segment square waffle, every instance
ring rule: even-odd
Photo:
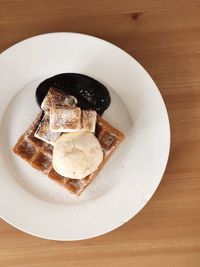
[[[53,146],[43,141],[36,138],[34,134],[40,123],[43,115],[41,111],[26,132],[21,136],[16,144],[13,149],[15,153],[30,164],[34,168],[46,175],[53,180],[68,190],[75,195],[79,196],[92,181],[97,175],[101,169],[108,159],[111,154],[124,138],[124,135],[99,116],[97,118],[96,130],[95,134],[99,141],[104,155],[103,159],[97,170],[86,177],[80,180],[73,179],[61,176],[53,169],[52,162]]]
[[[51,131],[56,132],[69,132],[76,131],[81,129],[81,110],[79,107],[69,108],[52,107],[51,109],[50,107],[50,127]]]
[[[61,134],[62,133],[56,132],[51,131],[50,126],[50,119],[49,112],[45,112],[45,113],[34,135],[35,135],[35,137],[42,140],[43,141],[52,145],[54,145],[54,144],[56,140]]]
[[[41,105],[41,107],[45,112],[50,110],[49,109],[52,107],[76,107],[77,101],[77,100],[74,96],[68,95],[66,95],[61,91],[55,88],[51,87],[48,92]]]
[[[81,120],[82,128],[81,130],[85,131],[92,132],[94,133],[95,131],[97,115],[96,111],[92,110],[82,110],[82,116]]]

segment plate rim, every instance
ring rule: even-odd
[[[162,180],[162,178],[164,174],[168,163],[170,151],[171,143],[171,132],[169,118],[166,106],[158,87],[147,71],[145,69],[137,60],[122,49],[114,44],[110,42],[95,36],[90,35],[81,33],[69,32],[53,32],[51,33],[47,33],[34,36],[22,40],[7,48],[7,49],[0,53],[0,57],[10,50],[11,50],[16,47],[25,42],[30,41],[34,39],[46,37],[48,38],[49,35],[68,35],[72,35],[88,37],[94,39],[102,41],[114,47],[114,49],[118,49],[124,54],[125,54],[133,60],[142,70],[151,80],[154,84],[154,85],[157,89],[158,93],[160,96],[163,103],[162,103],[165,110],[167,119],[166,123],[168,124],[168,146],[167,159],[165,163],[165,165],[163,169],[163,172],[156,187],[155,187],[153,192],[146,203],[145,202],[141,209],[132,215],[126,222],[128,221],[137,215],[146,205],[152,197],[153,196]],[[122,226],[125,222],[122,223],[116,227],[115,227],[111,230],[106,231],[99,235],[99,234],[87,237],[88,238],[70,239],[59,239],[46,237],[38,234],[33,233],[30,231],[25,230],[22,228],[3,217],[2,217],[0,213],[0,217],[7,222],[16,228],[31,235],[51,240],[69,241],[74,240],[83,240],[92,238],[103,235]]]

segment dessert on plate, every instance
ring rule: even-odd
[[[108,159],[111,154],[121,142],[124,138],[123,134],[112,126],[101,117],[102,111],[94,106],[95,101],[90,106],[91,108],[84,109],[81,104],[79,107],[80,95],[66,93],[58,86],[56,87],[49,87],[46,94],[41,102],[42,110],[36,117],[24,134],[18,140],[13,149],[15,153],[30,164],[34,168],[41,172],[74,194],[79,196],[95,178]],[[90,102],[92,98],[83,91],[83,94],[87,95]],[[93,92],[93,100],[97,99]],[[98,99],[100,95],[98,92]]]

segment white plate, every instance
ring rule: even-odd
[[[0,55],[0,87],[1,93],[0,106],[0,215],[4,220],[27,233],[49,239],[60,240],[80,240],[102,235],[120,226],[129,220],[144,207],[155,191],[163,175],[168,159],[170,143],[170,134],[168,116],[164,103],[158,89],[152,79],[136,60],[117,47],[103,40],[82,34],[70,33],[52,33],[38,36],[25,40],[11,47]],[[21,134],[25,131],[39,110],[34,98],[35,88],[45,78],[64,72],[72,72],[86,74],[98,80],[107,86],[111,94],[112,103],[109,109],[104,113],[104,117],[114,126],[121,130],[125,134],[126,140],[118,147],[95,180],[79,198],[72,196],[53,182],[33,169],[25,162],[12,153],[12,148]]]

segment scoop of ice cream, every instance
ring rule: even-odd
[[[53,168],[61,175],[70,178],[77,179],[81,179],[85,177],[96,170],[101,162],[103,158],[103,153],[100,144],[98,140],[92,133],[88,132],[74,132],[72,133],[67,133],[62,135],[56,140],[53,151]]]

